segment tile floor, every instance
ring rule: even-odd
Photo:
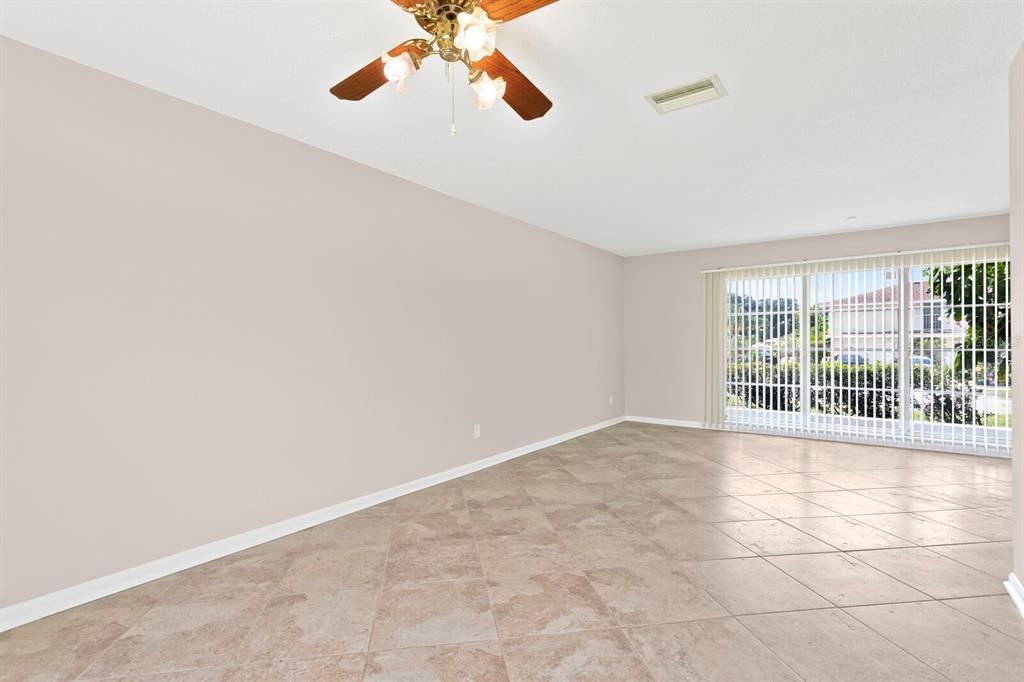
[[[946,680],[988,682],[1024,680],[1024,625],[1000,584],[1010,570],[1010,464],[1003,460],[625,423],[0,634],[0,680],[137,680],[166,681],[313,680],[351,681],[506,680],[681,681],[694,680]]]

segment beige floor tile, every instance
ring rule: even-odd
[[[470,512],[469,517],[472,528],[477,538],[492,537],[499,537],[524,533],[536,533],[553,532],[553,528],[547,518],[539,508],[496,509],[476,510]]]
[[[599,629],[615,626],[611,614],[585,576],[581,574],[563,573],[551,573],[531,576],[493,578],[488,581],[496,625],[502,638],[549,634],[562,634],[575,631]]]
[[[727,536],[712,525],[704,523],[665,523],[649,529],[644,529],[643,536],[657,545],[664,558],[687,560],[698,560],[755,556],[752,551]]]
[[[680,508],[704,522],[743,521],[750,520],[767,519],[771,518],[769,515],[733,497],[709,497],[679,500],[676,503]]]
[[[389,544],[394,520],[394,516],[376,515],[366,515],[355,517],[344,517],[313,527],[307,539],[309,544],[333,544],[346,548],[350,548],[358,546],[385,546]]]
[[[801,584],[776,567],[761,558],[747,558],[685,563],[684,567],[687,575],[733,615],[822,608],[830,607],[830,603]]]
[[[387,549],[383,547],[359,547],[351,549],[334,549],[332,545],[330,549],[316,549],[297,557],[283,577],[277,590],[279,594],[322,592],[332,592],[348,589],[375,589],[379,587],[387,553]]]
[[[995,596],[977,597],[947,600],[943,603],[1019,641],[1024,643],[1024,621],[1009,595],[993,595]]]
[[[1004,581],[1012,571],[1013,551],[1012,542],[989,542],[987,543],[952,545],[929,548],[937,553],[993,576]]]
[[[580,482],[566,470],[561,468],[541,468],[517,470],[514,475],[516,480],[525,485],[537,483],[567,483],[574,484]]]
[[[949,467],[926,467],[915,469],[918,473],[931,479],[939,484],[946,483],[972,485],[970,484],[989,483],[994,482],[992,478],[979,474],[967,469],[960,469]]]
[[[842,489],[853,490],[872,488],[880,488],[887,487],[886,483],[880,479],[874,478],[868,472],[848,471],[833,471],[829,472],[820,472],[813,474],[813,477]]]
[[[771,485],[787,493],[800,493],[822,491],[831,491],[838,490],[837,487],[815,477],[803,474],[766,474],[755,476],[758,480]]]
[[[388,555],[384,578],[386,584],[435,581],[442,580],[464,580],[484,577],[475,541],[471,540],[443,540],[441,541],[428,541],[393,547]]]
[[[787,523],[843,551],[867,549],[878,549],[913,546],[913,543],[846,517],[815,517],[812,518],[786,519]]]
[[[789,493],[778,495],[739,496],[737,499],[775,518],[796,518],[830,516],[837,516],[835,512]]]
[[[1013,511],[1011,503],[998,506],[992,507],[978,508],[977,511],[1007,519],[1013,519]]]
[[[567,463],[564,468],[578,481],[585,484],[594,484],[606,482],[618,482],[630,477],[628,470],[624,467],[612,463],[602,464],[593,461],[589,462],[582,460],[578,463]]]
[[[603,503],[594,504],[578,504],[542,505],[541,507],[553,528],[563,537],[587,535],[619,531],[627,529],[626,523],[613,512],[609,506]]]
[[[880,480],[888,487],[909,487],[931,485],[940,485],[947,482],[943,479],[932,476],[927,473],[932,468],[918,467],[911,468],[898,468],[888,469],[876,468],[867,472],[871,477]]]
[[[473,531],[467,512],[439,512],[441,513],[403,515],[398,517],[393,528],[391,538],[394,546],[424,541],[449,540],[468,540],[473,538]]]
[[[641,531],[646,532],[653,531],[664,525],[674,525],[692,523],[699,523],[700,519],[688,512],[682,510],[674,503],[663,499],[655,502],[632,503],[628,502],[609,502],[608,505],[617,516]]]
[[[722,490],[725,494],[733,496],[740,495],[777,494],[785,492],[776,487],[751,476],[730,476],[712,479],[710,482],[715,488]]]
[[[639,625],[686,621],[725,616],[727,612],[703,590],[691,582],[680,562],[661,562],[635,566],[586,571],[586,575],[604,602],[611,610],[618,622],[623,625]]]
[[[806,680],[845,682],[859,681],[944,682],[943,676],[840,610],[823,610],[769,614],[741,617],[740,621],[788,665]]]
[[[240,679],[237,675],[251,674],[249,678],[242,677],[241,679],[251,679],[264,680],[268,679],[261,670],[266,664],[251,664],[253,665],[207,668],[145,675],[129,678],[134,682],[223,682],[228,679],[236,680]],[[268,678],[278,680],[289,678],[282,676]],[[119,682],[126,678],[117,678]],[[280,670],[272,670],[274,674]]]
[[[999,482],[994,481],[986,483],[971,483],[966,486],[978,490],[1007,502],[1011,501],[1013,497],[1013,486],[1011,481]]]
[[[606,482],[586,486],[605,503],[611,505],[617,504],[621,505],[651,503],[666,503],[666,498],[648,486],[646,481],[626,480],[628,481]]]
[[[552,504],[556,505],[569,504],[587,504],[600,503],[601,499],[586,486],[581,483],[551,483],[546,482],[525,484],[525,488],[538,505]]]
[[[997,541],[1012,539],[1012,521],[1009,519],[975,510],[966,509],[945,511],[921,512],[921,516],[949,525],[986,540]]]
[[[927,493],[924,489],[906,488],[884,488],[880,489],[857,490],[858,494],[862,495],[905,511],[915,512],[949,510],[965,508],[964,506]]]
[[[187,570],[168,578],[170,587],[161,599],[162,603],[183,603],[213,599],[269,598],[271,592],[293,562],[293,556],[286,552],[271,551],[258,553],[236,553]]]
[[[504,576],[529,575],[542,573],[574,571],[580,569],[577,561],[554,533],[548,532],[481,538],[477,540],[479,555],[485,574],[491,577]]]
[[[945,499],[968,508],[980,508],[1000,505],[1010,498],[999,489],[993,490],[985,490],[983,486],[970,486],[955,484],[946,484],[948,485],[922,487],[918,489],[927,494]]]
[[[902,511],[894,507],[850,491],[834,491],[801,493],[797,496],[842,515],[893,513]]]
[[[686,478],[669,478],[661,480],[646,480],[645,484],[668,500],[676,501],[706,497],[720,497],[725,493],[707,480]]]
[[[148,673],[155,673],[236,663],[240,653],[238,649],[264,604],[263,599],[247,599],[211,600],[181,604],[157,604],[95,660],[83,674],[82,679],[110,677],[130,677]]]
[[[854,516],[850,518],[919,545],[940,545],[958,543],[981,542],[982,538],[914,513],[903,512],[891,514],[879,514]]]
[[[865,605],[927,600],[929,596],[846,554],[840,553],[769,557],[768,561],[837,606]]]
[[[940,555],[926,548],[905,548],[861,551],[849,553],[855,558],[937,599],[941,599],[998,594],[1002,592],[1002,585],[999,579]]]
[[[236,667],[229,670],[221,677],[215,678],[221,682],[361,682],[365,664],[365,656],[360,653],[341,656],[331,656],[305,660],[268,662]],[[159,682],[147,680],[143,682]]]
[[[760,521],[745,521],[715,524],[716,528],[753,551],[760,555],[795,554],[818,552],[834,552],[835,548],[781,521],[772,519]]]
[[[793,470],[765,460],[747,457],[747,458],[734,459],[728,460],[725,464],[732,469],[743,474],[752,476],[756,475],[785,474],[793,473]]]
[[[482,580],[408,584],[386,587],[380,595],[370,649],[375,650],[490,640],[497,638],[486,585]]]
[[[367,659],[365,682],[448,682],[452,680],[463,682],[501,682],[509,679],[499,643],[491,641],[412,648],[371,653]]]
[[[105,650],[147,612],[167,590],[169,583],[164,579],[112,595],[36,621],[0,634],[0,680],[71,680],[83,671],[93,659]]]
[[[454,484],[449,483],[430,488],[398,498],[396,508],[397,514],[416,513],[430,513],[460,511],[465,511],[466,505],[461,488]]]
[[[643,659],[660,682],[702,682],[711,681],[734,682],[799,682],[800,678],[774,654],[734,619],[727,618],[684,623],[638,627],[626,631]]]
[[[590,535],[561,537],[563,543],[580,566],[588,569],[603,568],[644,563],[672,558],[671,551],[665,548],[658,542],[656,537],[649,537],[632,528]]]
[[[245,659],[249,661],[312,657],[365,651],[369,642],[377,598],[376,590],[341,590],[333,593],[295,594],[280,595],[270,600],[249,634],[244,645]]]
[[[517,475],[517,470],[512,467],[510,461],[469,474],[458,479],[453,482],[464,491],[469,488],[480,487],[498,487],[517,486],[522,484]]]
[[[468,509],[475,509],[498,508],[498,509],[532,507],[534,502],[522,484],[496,486],[463,486],[463,493]]]
[[[956,682],[1019,682],[1024,676],[1024,645],[938,601],[908,604],[855,607],[846,611],[911,654]]]
[[[503,644],[511,680],[515,682],[557,682],[561,681],[586,682],[646,682],[654,679],[643,662],[633,650],[627,637],[620,630],[604,630],[599,631],[503,640]]]

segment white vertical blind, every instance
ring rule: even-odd
[[[706,342],[705,347],[705,425],[720,429],[724,424],[725,416],[725,384],[724,379],[725,347],[724,343],[725,311],[724,274],[719,272],[712,272],[704,274],[706,304],[705,317]]]
[[[705,422],[708,426],[1006,455],[1010,444],[1011,351],[1009,345],[1009,269],[1007,244],[994,245],[706,272],[706,391]]]

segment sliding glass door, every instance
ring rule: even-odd
[[[719,376],[724,386],[723,426],[733,428],[1005,454],[1008,450],[1012,426],[1010,414],[1011,360],[1009,324],[1009,263],[1005,247],[997,246],[718,272],[708,296],[723,296],[722,316],[717,342],[724,345]]]

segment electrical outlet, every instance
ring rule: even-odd
[[[614,397],[615,396],[611,395],[609,397],[609,405],[614,405]]]
[[[474,438],[480,438],[481,434],[481,428],[480,424],[475,424],[473,428],[473,432]]]

